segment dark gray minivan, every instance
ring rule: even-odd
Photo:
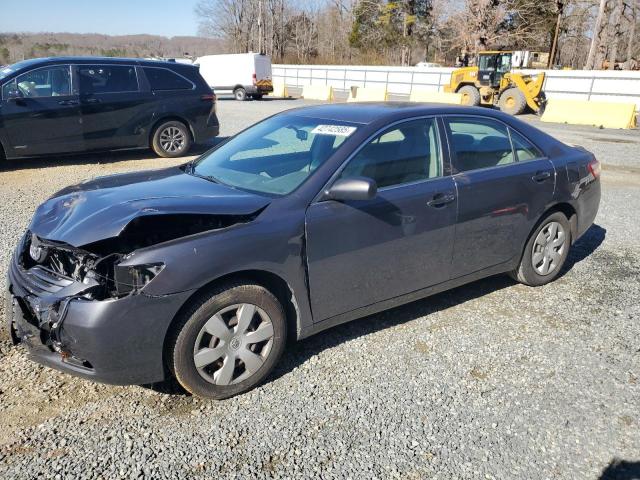
[[[194,66],[171,62],[130,59],[81,57],[61,57],[26,60],[0,69],[0,159],[101,150],[150,147],[161,157],[177,157],[186,154],[193,142],[201,142],[218,135],[219,127],[215,109],[215,95]]]

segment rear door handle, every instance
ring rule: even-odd
[[[89,99],[85,99],[83,102],[87,104],[94,104],[101,103],[101,100],[96,98],[87,98]]]
[[[532,178],[532,180],[539,183],[544,181],[550,178],[552,174],[548,171],[538,171]]]
[[[435,208],[440,208],[451,202],[455,201],[456,197],[452,194],[438,193],[429,201],[427,203],[428,206]]]
[[[64,100],[59,102],[58,101],[59,105],[66,106],[78,105],[79,102],[74,100]]]

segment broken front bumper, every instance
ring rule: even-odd
[[[146,384],[161,381],[166,377],[163,356],[164,341],[169,325],[179,309],[193,292],[186,292],[154,297],[139,293],[120,298],[113,298],[101,301],[58,296],[66,290],[59,285],[59,279],[45,277],[40,271],[36,277],[28,270],[23,269],[14,258],[11,262],[8,277],[5,308],[9,330],[14,341],[26,345],[30,358],[44,365],[99,382],[114,384]]]

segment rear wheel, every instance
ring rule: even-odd
[[[510,273],[512,277],[523,284],[531,286],[539,286],[549,283],[558,276],[566,260],[571,244],[571,232],[569,222],[564,214],[560,212],[555,212],[544,218],[538,225],[531,235],[525,247],[523,255],[517,269]]]
[[[286,337],[286,323],[283,308],[275,297],[262,286],[250,284],[231,284],[204,295],[194,302],[192,306],[183,316],[174,332],[174,340],[170,341],[169,365],[179,383],[188,391],[199,396],[217,399],[224,399],[249,390],[265,379],[273,369],[284,349]]]
[[[500,96],[499,103],[500,110],[511,115],[518,115],[524,112],[527,105],[525,95],[517,88],[514,87],[506,89]]]
[[[234,98],[239,101],[245,101],[247,97],[247,93],[245,89],[241,87],[239,87],[234,90],[233,95],[234,93]]]
[[[178,121],[168,121],[158,126],[154,132],[152,139],[152,148],[158,156],[166,158],[174,158],[179,157],[187,153],[191,145],[191,135],[186,125]]]
[[[481,100],[480,93],[476,87],[471,85],[465,85],[458,90],[458,93],[462,94],[462,105],[471,106],[479,106]]]

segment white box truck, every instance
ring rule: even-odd
[[[273,91],[271,63],[270,57],[263,54],[247,53],[245,54],[234,54],[208,55],[197,58],[194,64],[199,65],[200,73],[207,83],[216,93],[223,92],[232,92],[236,100],[244,100],[248,97],[256,99],[260,99],[263,95]]]

